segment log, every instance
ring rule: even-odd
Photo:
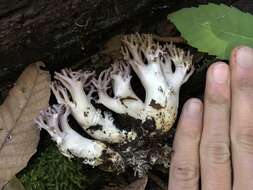
[[[137,31],[154,32],[154,26],[161,21],[161,19],[165,20],[168,13],[185,6],[190,6],[201,3],[205,3],[209,1],[198,0],[190,1],[184,0],[179,2],[175,0],[77,0],[45,0],[41,1],[31,0],[1,0],[0,3],[0,102],[6,95],[7,91],[20,72],[29,64],[36,61],[41,60],[47,63],[51,68],[56,69],[81,60],[85,56],[89,56],[93,54],[101,48],[101,43],[115,34],[135,32]],[[231,3],[232,1],[224,1],[212,1],[215,2],[222,2]]]

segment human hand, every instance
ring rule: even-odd
[[[197,99],[190,99],[185,104],[179,122],[173,146],[174,152],[172,157],[169,182],[169,190],[244,190],[253,190],[253,92],[253,49],[246,47],[238,47],[233,50],[229,66],[221,62],[214,63],[208,70],[207,75],[204,103]]]

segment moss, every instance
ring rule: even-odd
[[[97,181],[100,176],[94,177],[95,176],[90,174],[88,178],[86,174],[87,170],[84,166],[80,160],[73,159],[69,159],[63,156],[58,150],[54,143],[50,140],[48,136],[44,136],[38,149],[39,151],[35,154],[33,158],[29,163],[27,167],[18,174],[18,177],[23,184],[27,190],[79,190],[83,190],[88,189],[89,185]]]
[[[17,176],[24,186],[26,190],[87,190],[85,189],[94,190],[100,189],[104,186],[111,182],[118,183],[125,180],[123,176],[115,176],[111,173],[105,172],[98,168],[92,168],[86,165],[84,165],[80,159],[69,159],[62,155],[57,148],[54,142],[53,143],[48,134],[44,131],[42,131],[41,139],[39,144],[38,151],[29,162],[27,167],[18,174]]]

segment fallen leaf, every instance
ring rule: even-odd
[[[34,125],[34,119],[38,115],[39,111],[48,106],[48,104],[50,93],[49,85],[50,79],[48,72],[40,70],[39,68],[43,63],[39,62],[28,66],[18,79],[14,87],[10,91],[8,96],[0,107],[0,189],[18,172],[26,166],[28,161],[32,155],[36,152],[36,148],[39,140],[39,130]]]
[[[25,190],[24,186],[22,184],[16,176],[14,176],[3,188],[2,190]]]
[[[144,177],[135,181],[123,189],[124,190],[145,190],[146,184],[147,186],[148,178],[147,176]]]

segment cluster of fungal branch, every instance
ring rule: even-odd
[[[194,70],[190,53],[176,47],[172,44],[162,44],[153,40],[152,35],[144,34],[142,35],[136,34],[132,35],[127,35],[123,37],[121,50],[123,59],[117,61],[109,68],[101,72],[97,78],[95,72],[85,71],[73,71],[69,69],[64,69],[60,72],[56,72],[51,87],[59,105],[54,105],[41,113],[36,121],[38,127],[42,128],[48,131],[52,138],[57,144],[61,152],[66,156],[71,157],[75,156],[83,159],[85,164],[93,166],[104,165],[108,165],[110,169],[119,173],[124,171],[128,168],[133,169],[136,175],[143,176],[152,165],[162,163],[166,166],[168,165],[169,149],[162,141],[162,137],[167,133],[172,126],[176,118],[178,106],[179,92],[181,85],[186,82],[192,74]],[[131,69],[135,72],[145,90],[145,98],[137,96],[131,85]],[[70,113],[83,129],[93,140],[83,137],[70,127],[68,123],[68,117]],[[124,115],[136,123],[130,127],[123,128],[121,123],[115,123],[113,114]],[[109,111],[102,111],[94,106],[96,104],[102,104]]]

